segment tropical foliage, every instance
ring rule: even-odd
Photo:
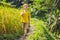
[[[60,25],[59,24],[60,24],[60,5],[59,4],[60,4],[60,0],[33,0],[33,1],[30,1],[32,3],[28,4],[29,5],[29,8],[28,8],[31,13],[31,15],[32,17],[31,17],[31,24],[33,24],[34,25],[34,30],[32,34],[28,36],[28,38],[26,40],[60,40]],[[16,39],[16,40],[23,35],[22,28],[21,28],[21,22],[20,22],[20,10],[21,10],[22,5],[18,3],[17,3],[18,6],[17,7],[19,6],[19,8],[16,8],[16,5],[11,5],[11,2],[10,3],[8,2],[8,3],[6,3],[6,0],[0,0],[0,40],[4,40],[5,39],[5,40],[15,40]],[[9,0],[8,1],[9,1]],[[27,0],[26,0],[27,1]],[[19,5],[20,5],[20,6]]]

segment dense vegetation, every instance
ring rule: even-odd
[[[34,26],[34,32],[28,36],[29,37],[25,40],[55,40],[54,36],[48,31],[46,27],[46,23],[44,23],[44,21],[36,19],[38,20],[35,19],[37,18],[32,18],[31,20],[31,24],[35,25]]]
[[[60,24],[60,6],[59,5],[60,5],[60,0],[34,0],[32,2],[30,1],[31,3],[29,4],[29,10],[31,12],[32,18],[31,18],[31,24],[33,24],[35,29],[34,29],[34,32],[31,35],[28,36],[28,38],[26,40],[60,40],[60,25],[59,24]],[[0,0],[0,40],[15,40],[16,39],[16,40],[23,35],[22,29],[21,29],[21,23],[20,23],[20,14],[19,15],[22,5],[21,5],[21,2],[18,1],[18,0],[16,1],[19,2],[19,3],[16,3],[13,1],[15,3],[15,6],[14,5],[12,5],[13,3],[11,2],[12,0]],[[9,2],[7,3],[7,1]],[[18,9],[17,7],[19,7]],[[20,0],[20,1],[22,1]],[[26,1],[27,1],[27,0]],[[10,2],[9,1],[10,1]],[[20,3],[20,4],[19,4]]]
[[[20,16],[19,14],[20,10],[15,9],[17,8],[13,8],[7,7],[9,8],[1,6],[0,7],[0,40],[4,40],[2,39],[9,40],[14,40],[14,39],[23,35],[22,29],[21,29]]]

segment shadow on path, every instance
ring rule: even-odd
[[[29,29],[29,31],[26,37],[23,36],[17,40],[26,40],[27,37],[32,33],[33,33],[34,29],[34,26],[32,24]]]

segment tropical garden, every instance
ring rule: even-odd
[[[24,2],[28,3],[28,10],[30,11],[31,15],[30,24],[34,26],[32,26],[33,28],[31,29],[34,29],[32,33],[28,35],[26,39],[24,40],[60,40],[60,0],[0,0],[0,40],[19,40],[20,37],[21,39],[21,35],[22,37],[24,33],[23,33],[20,20],[20,12],[22,8],[22,2]]]

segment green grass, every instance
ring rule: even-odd
[[[22,36],[23,34],[21,26],[20,17],[20,10],[19,10],[15,8],[8,7],[8,8],[4,6],[5,7],[1,6],[0,7],[0,40],[5,40],[3,39],[9,40],[13,40],[18,38]]]
[[[31,24],[33,24],[35,29],[34,30],[32,34],[30,34],[26,40],[56,40],[52,34],[51,36],[51,33],[47,30],[46,25],[42,20],[37,20],[39,19],[32,18],[31,20]]]

